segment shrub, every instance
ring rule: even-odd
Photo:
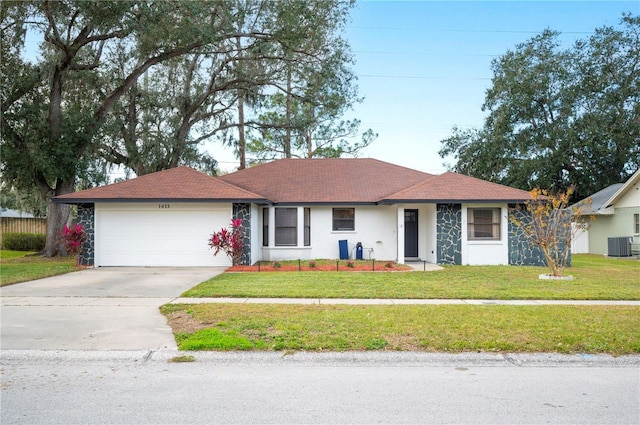
[[[579,229],[588,229],[592,217],[583,215],[584,209],[591,203],[591,199],[587,199],[583,204],[577,204],[573,207],[569,207],[569,200],[574,191],[572,186],[566,192],[552,193],[546,190],[534,189],[530,191],[531,199],[524,202],[524,212],[529,215],[527,220],[516,214],[520,208],[519,204],[509,216],[509,220],[522,231],[523,236],[531,244],[538,247],[542,252],[551,276],[563,276],[564,270],[567,265],[570,252],[571,243]],[[572,226],[572,221],[580,224],[580,226]]]
[[[67,251],[77,257],[82,249],[82,245],[87,237],[85,233],[81,224],[76,224],[75,226],[69,227],[65,225],[61,234],[61,236]]]
[[[237,265],[241,264],[244,251],[243,248],[244,229],[242,225],[242,220],[238,219],[231,219],[231,230],[224,228],[220,231],[212,234],[208,242],[210,248],[215,249],[214,256],[215,256],[222,251],[232,260],[232,265]]]
[[[273,263],[273,268],[277,269],[280,268],[281,268],[281,263],[276,261],[276,262]]]
[[[317,266],[317,262],[315,261],[310,261],[309,263],[309,267],[311,268],[315,268]]]
[[[2,236],[3,241],[2,243],[3,249],[19,251],[32,251],[36,252],[44,249],[46,240],[46,235],[42,234],[24,233],[7,233]]]
[[[354,261],[348,261],[347,263],[347,267],[352,268],[356,267],[355,266],[353,262]]]

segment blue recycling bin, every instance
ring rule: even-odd
[[[358,242],[356,246],[356,260],[363,260],[363,247],[361,242]]]
[[[343,260],[349,259],[348,246],[347,240],[339,240],[339,257],[342,261]]]

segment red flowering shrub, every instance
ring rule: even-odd
[[[239,265],[241,261],[243,253],[243,244],[244,230],[242,224],[242,220],[238,219],[231,219],[231,229],[224,228],[220,231],[212,234],[208,242],[211,249],[215,249],[214,255],[217,255],[221,251],[225,253],[232,261],[232,265]]]
[[[65,225],[62,232],[62,237],[65,247],[68,252],[76,257],[76,265],[79,259],[79,255],[82,249],[82,245],[86,239],[86,234],[83,229],[82,225],[76,224],[75,226],[69,227]]]

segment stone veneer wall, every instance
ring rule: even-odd
[[[525,237],[521,229],[509,220],[508,227],[508,233],[509,265],[516,265],[539,266],[547,266],[543,254],[538,247],[529,243]],[[515,205],[509,205],[509,214],[513,214],[519,221],[525,223],[531,220],[528,212],[522,210],[515,209]]]
[[[461,264],[462,240],[462,212],[460,204],[437,204],[437,264]]]
[[[240,261],[240,265],[251,265],[251,204],[245,203],[233,203],[233,217],[236,219],[241,219],[244,231],[243,244],[243,255]]]
[[[94,266],[95,254],[95,209],[94,204],[80,204],[77,208],[77,221],[82,227],[87,237],[83,244],[81,252],[80,251],[79,265],[90,266]]]

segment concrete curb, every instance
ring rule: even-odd
[[[81,350],[1,350],[0,355],[0,362],[5,363],[19,362],[23,363],[94,362],[125,363],[168,362],[175,357],[192,356],[195,362],[220,364],[251,364],[329,366],[378,366],[451,367],[494,367],[498,366],[511,367],[601,367],[640,368],[640,355],[614,356],[602,354],[515,353],[466,353],[392,352],[379,351],[365,352],[277,352],[239,351],[223,352],[162,350],[103,351]]]

